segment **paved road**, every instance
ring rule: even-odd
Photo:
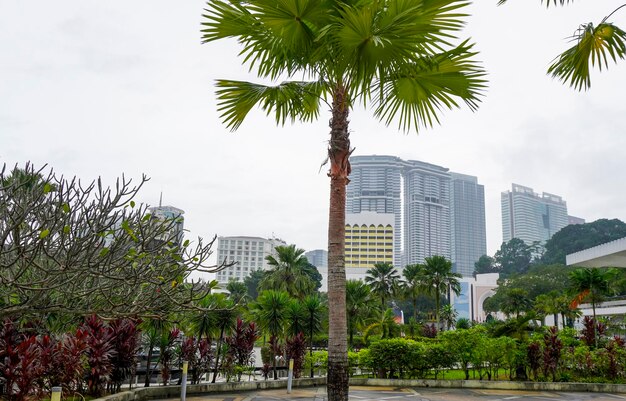
[[[506,401],[510,400],[529,401],[586,401],[590,400],[597,401],[626,401],[626,394],[586,393],[542,392],[497,390],[445,389],[377,387],[358,387],[352,386],[350,390],[350,401]],[[286,400],[309,401],[326,401],[327,399],[324,387],[314,388],[294,389],[291,394],[287,394],[286,389],[268,390],[253,392],[246,392],[214,394],[209,394],[202,396],[187,397],[187,401],[269,401]]]

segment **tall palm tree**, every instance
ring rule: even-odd
[[[352,348],[353,344],[353,338],[356,331],[359,326],[364,324],[366,319],[372,316],[373,312],[377,309],[375,305],[376,301],[372,295],[372,290],[368,285],[359,280],[348,280],[346,283],[346,290],[347,322],[349,338],[349,347]]]
[[[403,292],[406,298],[411,299],[413,306],[413,317],[414,321],[417,321],[417,301],[419,296],[426,292],[424,281],[423,266],[419,264],[412,264],[405,267],[403,271],[404,280],[403,283]]]
[[[275,249],[277,254],[277,258],[270,254],[266,258],[268,265],[272,267],[268,269],[258,285],[261,290],[269,290],[286,291],[291,297],[301,299],[310,293],[313,289],[315,284],[308,274],[309,266],[307,258],[304,255],[304,250],[298,248],[294,245],[278,246]]]
[[[346,187],[350,170],[349,157],[352,151],[349,134],[349,112],[358,104],[373,106],[375,116],[387,124],[397,121],[400,129],[409,130],[438,123],[441,109],[457,108],[461,100],[474,110],[484,87],[483,70],[473,59],[472,45],[465,41],[457,45],[453,44],[455,34],[462,28],[465,15],[459,10],[470,3],[460,0],[443,0],[432,2],[403,0],[323,1],[284,0],[276,1],[253,0],[245,2],[237,0],[217,0],[208,2],[203,24],[203,41],[208,42],[226,38],[236,38],[243,47],[241,55],[263,80],[294,79],[273,86],[232,80],[217,80],[218,108],[225,124],[234,131],[239,127],[251,109],[257,105],[274,116],[279,125],[289,120],[312,121],[318,117],[322,102],[330,109],[330,137],[328,149],[330,196],[328,239],[329,265],[329,304],[333,305],[329,318],[328,396],[330,401],[348,401],[348,372],[345,303],[345,215]]]
[[[215,324],[219,331],[218,341],[216,347],[215,368],[212,380],[212,383],[215,383],[220,365],[219,364],[220,357],[222,350],[222,345],[226,334],[230,332],[235,325],[237,316],[236,303],[221,292],[217,294],[212,294],[214,299],[212,307],[212,312],[214,315]]]
[[[387,309],[386,302],[389,296],[396,295],[399,286],[400,278],[399,274],[392,264],[388,263],[376,263],[373,268],[366,271],[365,282],[370,286],[372,291],[380,297],[381,301],[381,310],[384,311]]]
[[[459,296],[461,289],[459,279],[463,276],[452,272],[452,263],[443,256],[436,255],[434,256],[425,258],[425,262],[423,270],[425,287],[429,293],[435,297],[436,317],[438,328],[440,328],[440,299],[442,294],[447,294],[452,291]]]
[[[450,330],[455,324],[457,320],[458,314],[456,310],[453,306],[448,304],[443,307],[441,313],[441,318],[444,323],[447,330]]]
[[[288,316],[288,307],[290,300],[289,294],[284,291],[267,290],[260,293],[256,301],[252,304],[251,313],[255,318],[261,329],[267,333],[273,338],[277,340],[283,337]],[[271,355],[274,374],[274,379],[278,379],[276,368],[276,360],[274,354]]]

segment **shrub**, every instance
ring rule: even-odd
[[[294,378],[300,378],[302,372],[305,352],[306,350],[306,344],[304,336],[301,331],[299,334],[293,337],[286,340],[285,348],[288,360],[293,359],[294,362],[293,371]]]

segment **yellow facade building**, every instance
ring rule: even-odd
[[[355,214],[346,214],[345,241],[345,260],[346,272],[349,279],[355,274],[359,276],[364,275],[366,270],[372,268],[375,263],[388,263],[393,264],[394,248],[393,244],[394,236],[393,228],[394,218],[394,214],[383,214],[371,212],[364,212]]]

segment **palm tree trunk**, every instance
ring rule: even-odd
[[[414,322],[417,322],[417,298],[413,298],[413,312]]]
[[[328,301],[331,306],[329,313],[328,370],[327,383],[328,401],[348,401],[348,373],[347,340],[346,300],[345,250],[345,215],[346,187],[350,170],[349,160],[350,152],[350,145],[348,127],[349,102],[345,88],[339,84],[334,90],[333,97],[331,127],[328,155],[330,163],[330,193],[328,247],[329,276],[328,285]]]
[[[148,356],[147,354],[146,370],[146,374],[144,383],[144,387],[149,387],[150,385],[150,381],[152,372],[151,367],[151,361],[153,353],[154,346],[151,341],[149,345]]]
[[[220,333],[220,337],[219,337],[216,349],[216,355],[215,368],[211,383],[215,383],[218,372],[221,346],[224,334],[225,329],[225,325],[224,324],[221,328]]]

